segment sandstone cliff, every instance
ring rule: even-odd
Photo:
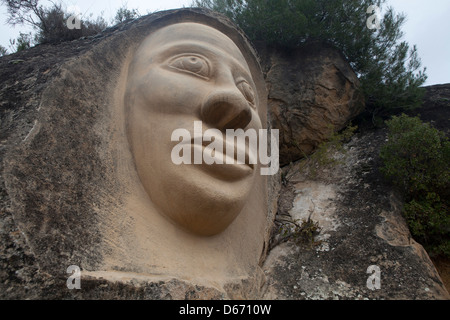
[[[264,248],[260,263],[264,274],[251,283],[242,282],[227,285],[225,291],[184,281],[164,277],[151,281],[134,273],[123,279],[84,276],[81,290],[67,290],[67,264],[60,265],[61,261],[74,261],[93,269],[103,258],[97,254],[101,231],[95,215],[100,211],[108,215],[108,208],[121,200],[110,196],[117,185],[110,180],[99,189],[115,159],[103,167],[101,135],[105,124],[94,120],[107,110],[107,101],[90,101],[109,75],[119,72],[119,67],[112,62],[122,59],[126,47],[133,45],[133,38],[122,39],[125,43],[117,47],[117,37],[123,30],[139,30],[141,20],[126,23],[107,30],[100,35],[57,45],[43,45],[15,54],[0,58],[1,157],[0,196],[0,299],[13,299],[259,299],[449,299],[448,293],[426,253],[411,237],[400,214],[401,202],[395,192],[381,178],[378,171],[378,151],[385,138],[384,130],[360,132],[346,146],[347,154],[334,154],[341,161],[336,167],[324,168],[312,179],[297,160],[310,153],[328,136],[330,126],[340,130],[363,109],[363,101],[356,76],[340,54],[330,47],[316,43],[294,52],[259,47],[269,92],[269,116],[273,127],[280,129],[280,162],[284,164],[282,181],[280,175],[270,183],[271,205],[270,212],[278,211],[277,219],[283,216],[298,219],[309,216],[320,224],[319,246],[303,247],[290,242],[275,243],[279,234],[275,225],[272,231],[272,243]],[[423,109],[422,115],[436,122],[438,127],[449,130],[447,109],[439,107],[448,99],[448,86],[428,88],[429,109]],[[381,271],[381,288],[373,291],[367,287],[367,267],[377,265]],[[100,79],[84,78],[90,68],[104,77]],[[55,104],[49,107],[41,105],[45,95],[51,95]],[[83,70],[75,68],[78,59],[87,59]],[[50,83],[55,90],[47,90]],[[63,101],[68,95],[71,101]]]

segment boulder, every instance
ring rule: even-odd
[[[338,131],[342,129],[364,109],[365,102],[357,76],[341,52],[332,46],[321,42],[311,42],[297,49],[289,49],[277,47],[268,47],[262,44],[255,44],[260,54],[269,92],[268,107],[272,127],[280,130],[280,165],[285,165],[311,154],[319,144],[327,139],[333,130]]]

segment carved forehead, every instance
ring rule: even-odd
[[[142,54],[144,52],[147,57],[152,55],[153,52],[159,49],[163,46],[167,47],[182,42],[193,42],[201,43],[209,47],[219,49],[232,56],[248,68],[246,60],[237,46],[230,38],[221,32],[209,26],[198,23],[185,22],[170,25],[160,29],[148,36],[143,42],[138,51]]]

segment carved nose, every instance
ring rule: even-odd
[[[202,106],[201,113],[202,120],[211,126],[225,132],[226,129],[237,129],[239,128],[244,129],[250,122],[252,118],[252,114],[251,109],[247,101],[239,91],[230,89],[231,90],[220,90],[212,92],[206,99]]]

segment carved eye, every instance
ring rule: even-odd
[[[210,68],[208,62],[203,58],[199,56],[191,55],[182,55],[184,56],[179,56],[171,60],[169,64],[169,67],[176,69],[180,71],[195,75],[205,79],[209,79],[210,73]]]
[[[242,93],[246,99],[251,105],[254,108],[256,108],[255,103],[255,97],[253,89],[250,84],[246,81],[244,80],[240,80],[242,81],[238,82],[237,86]]]

